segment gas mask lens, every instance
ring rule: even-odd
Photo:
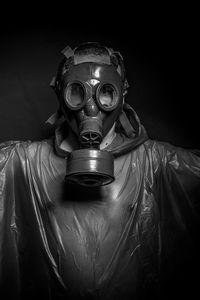
[[[75,82],[68,84],[65,90],[64,95],[65,102],[68,107],[73,110],[78,110],[84,106],[86,99],[86,98],[90,98],[95,94],[92,88],[91,89],[87,94],[84,85],[79,82]],[[109,83],[108,83],[98,86],[98,87],[96,91],[96,98],[99,106],[102,110],[106,111],[110,111],[114,109],[115,109],[118,104],[119,98],[119,92],[118,94],[116,87]]]
[[[97,91],[97,99],[99,104],[102,109],[107,111],[112,110],[117,106],[119,97],[116,88],[111,84],[105,84],[101,86],[100,86]]]
[[[84,102],[85,98],[85,90],[81,83],[77,82],[72,82],[74,83],[70,83],[65,90],[64,95],[65,102],[70,109],[75,110],[80,109],[82,106]]]

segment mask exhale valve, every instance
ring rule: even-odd
[[[102,139],[101,138],[98,134],[90,132],[88,133],[84,133],[86,134],[81,135],[81,143],[84,147],[91,148],[97,148],[100,143],[98,142]]]
[[[80,149],[76,150],[69,154],[67,161],[66,180],[72,183],[80,184],[84,186],[99,186],[108,184],[114,181],[114,160],[113,156],[110,152],[101,150],[93,149]]]

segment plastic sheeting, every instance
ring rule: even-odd
[[[117,299],[171,299],[182,289],[182,294],[187,293],[184,283],[189,284],[188,278],[196,278],[194,272],[198,267],[199,209],[200,183],[200,159],[197,153],[167,144],[143,138],[139,129],[135,145],[128,153],[123,152],[115,158],[115,181],[109,185],[90,189],[74,185],[66,185],[64,181],[66,164],[66,158],[57,152],[53,139],[37,142],[9,142],[1,145],[0,158],[0,261],[1,299],[102,299],[106,300]],[[190,284],[193,288],[193,280]]]

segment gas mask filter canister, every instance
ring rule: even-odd
[[[66,180],[72,182],[80,184],[86,186],[99,186],[111,183],[114,179],[114,162],[113,155],[107,151],[104,151],[96,149],[79,149],[81,150],[76,150],[70,153],[68,159],[67,163],[66,176]]]

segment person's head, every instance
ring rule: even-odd
[[[74,49],[67,47],[62,51],[64,57],[59,66],[54,87],[59,100],[60,108],[69,125],[78,137],[83,147],[87,147],[98,148],[101,142],[113,125],[121,113],[125,94],[128,86],[125,74],[125,70],[122,57],[119,52],[116,52],[112,49],[95,42],[82,44]]]
[[[114,180],[114,161],[112,153],[100,150],[100,145],[103,139],[114,127],[117,120],[122,112],[125,94],[128,86],[125,74],[125,70],[122,57],[120,53],[94,42],[92,43],[84,43],[72,50],[69,46],[62,51],[64,58],[61,62],[53,85],[59,101],[60,111],[67,123],[66,123],[76,135],[79,141],[80,149],[72,151],[68,156],[67,163],[66,177],[68,181],[90,186],[95,186],[107,184]]]

